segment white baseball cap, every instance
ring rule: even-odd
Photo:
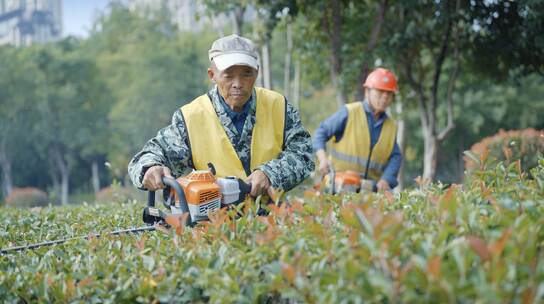
[[[259,68],[256,51],[252,41],[246,38],[234,34],[220,38],[214,41],[209,52],[209,59],[214,62],[217,68],[221,71],[235,65],[242,65],[249,66],[257,70]]]

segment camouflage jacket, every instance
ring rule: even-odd
[[[141,151],[136,154],[129,164],[128,169],[129,174],[135,186],[142,189],[142,178],[147,168],[156,165],[163,165],[169,167],[175,177],[181,176],[193,168],[191,152],[189,148],[188,135],[180,108],[174,114],[170,125],[160,130],[157,135],[146,143]],[[302,125],[298,111],[288,103],[285,121],[285,149],[278,157],[264,164],[259,167],[269,178],[273,187],[277,189],[290,190],[304,180],[314,169],[314,162],[310,134]],[[212,103],[219,118],[239,158],[243,161],[249,159],[253,128],[256,118],[255,89],[250,99],[250,108],[240,135],[232,121],[221,104],[216,85],[208,92],[212,99]]]

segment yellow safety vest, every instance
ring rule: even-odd
[[[354,102],[346,105],[348,112],[347,124],[342,137],[337,143],[335,137],[331,142],[330,156],[334,169],[338,171],[352,170],[364,174],[367,169],[368,162],[368,174],[367,178],[378,181],[380,178],[393,150],[396,136],[396,126],[392,119],[388,118],[383,122],[381,133],[377,142],[371,151],[371,140],[366,113],[361,102]]]
[[[208,168],[207,163],[213,163],[218,177],[233,176],[244,179],[255,169],[264,163],[277,157],[282,152],[284,144],[284,130],[286,106],[285,99],[281,94],[262,88],[256,88],[256,121],[253,128],[250,155],[250,172],[246,172],[216,113],[209,96],[205,94],[197,98],[192,102],[181,107],[187,130],[193,163],[196,170],[204,170]]]

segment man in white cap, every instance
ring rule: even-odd
[[[209,51],[210,66],[208,70],[208,76],[215,85],[210,91],[182,107],[174,113],[171,125],[160,130],[155,138],[148,141],[142,150],[134,156],[129,165],[129,174],[135,186],[141,189],[154,190],[163,188],[162,176],[180,176],[189,169],[205,170],[208,163],[213,163],[218,177],[235,176],[244,179],[251,184],[251,196],[272,195],[274,189],[289,190],[304,180],[314,168],[310,135],[301,124],[299,113],[287,101],[285,97],[276,92],[254,86],[259,70],[256,51],[253,43],[248,39],[235,35],[231,35],[216,40]]]

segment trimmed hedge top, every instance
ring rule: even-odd
[[[247,208],[247,215],[232,221],[226,212],[219,213],[209,222],[185,229],[178,235],[157,232],[70,242],[60,246],[44,248],[0,257],[0,299],[6,302],[67,302],[72,301],[109,303],[118,302],[206,302],[221,303],[284,302],[288,300],[325,303],[348,302],[513,302],[536,303],[544,300],[544,159],[529,180],[516,163],[506,166],[501,164],[491,169],[474,170],[470,184],[453,186],[425,185],[398,194],[355,194],[298,198],[291,199],[289,206],[273,207],[269,216],[255,216],[253,207]],[[0,248],[39,241],[141,225],[141,203],[69,207],[54,207],[37,210],[2,209],[0,213]]]

